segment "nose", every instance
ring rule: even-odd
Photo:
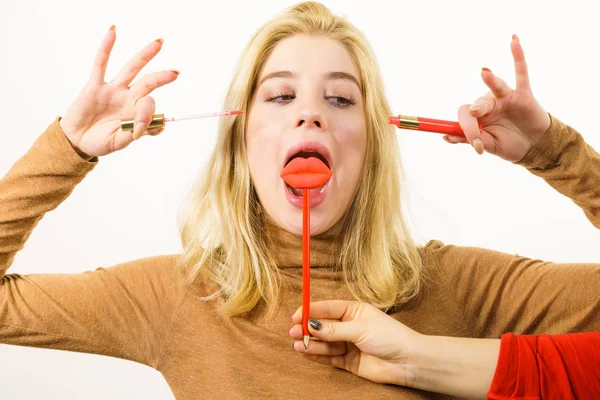
[[[295,127],[299,127],[303,126],[308,129],[315,128],[321,130],[326,130],[325,118],[321,112],[317,110],[312,110],[310,111],[306,110],[301,112],[300,113]]]

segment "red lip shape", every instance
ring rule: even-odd
[[[322,187],[332,176],[331,170],[319,159],[315,157],[303,158],[299,157],[294,159],[284,167],[280,176],[289,185],[295,189],[302,189],[306,188],[311,189]]]

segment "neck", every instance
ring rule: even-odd
[[[302,268],[302,236],[293,234],[289,232],[280,226],[265,213],[265,223],[266,227],[267,243],[273,257],[280,268]],[[332,267],[337,265],[341,249],[341,240],[342,223],[342,219],[328,230],[318,235],[311,236],[310,241],[310,262],[311,268],[320,267]]]

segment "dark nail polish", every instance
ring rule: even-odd
[[[308,320],[309,325],[315,330],[318,331],[320,331],[322,327],[322,323],[320,321],[310,318]]]

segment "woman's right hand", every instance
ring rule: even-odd
[[[149,44],[128,62],[111,82],[104,82],[108,60],[116,39],[114,24],[106,34],[95,59],[93,69],[89,80],[83,90],[76,98],[60,121],[61,128],[77,152],[83,156],[103,156],[125,148],[144,134],[158,135],[164,128],[146,129],[151,120],[155,110],[155,101],[149,95],[153,90],[175,80],[180,72],[171,70],[150,73],[140,79],[134,84],[129,86],[143,67],[160,51],[163,42],[161,38]],[[122,131],[121,120],[134,117],[134,131]]]

